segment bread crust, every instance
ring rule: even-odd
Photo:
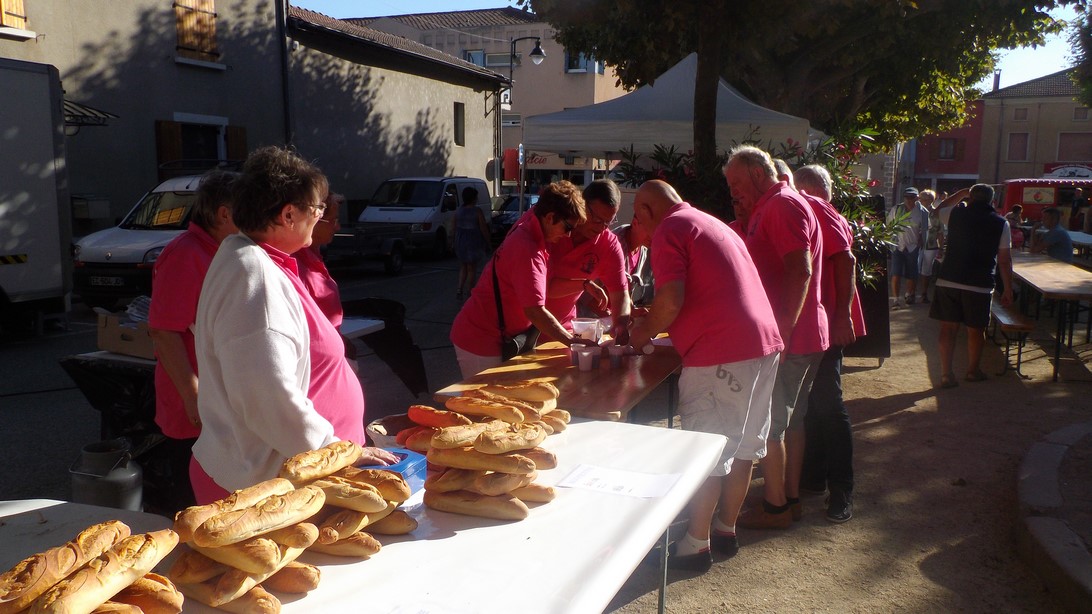
[[[529,474],[535,471],[537,465],[529,458],[516,453],[494,454],[485,454],[469,447],[450,449],[431,449],[427,455],[427,460],[433,464],[462,469],[483,470],[517,474]]]
[[[450,492],[458,490],[464,490],[470,488],[478,477],[485,475],[487,472],[483,470],[476,470],[452,468],[447,468],[444,472],[427,477],[424,486],[425,491],[444,492]]]
[[[363,454],[363,448],[354,442],[346,440],[342,440],[327,445],[319,449],[300,453],[286,460],[280,472],[280,477],[285,478],[297,485],[297,486],[332,474],[345,467],[350,466],[359,460]]]
[[[548,382],[527,380],[523,380],[502,384],[489,384],[483,387],[489,392],[512,398],[531,401],[545,401],[551,399],[556,400],[559,396],[560,392],[554,384]]]
[[[354,467],[349,467],[339,471],[335,476],[372,485],[379,490],[382,497],[386,500],[401,503],[409,499],[412,494],[411,490],[403,475],[396,471],[381,469],[362,469]]]
[[[236,600],[244,595],[288,564],[297,559],[305,549],[281,546],[281,559],[274,570],[260,574],[251,574],[235,569],[231,569],[217,579],[210,605],[217,607],[223,604]]]
[[[321,508],[325,501],[325,495],[321,489],[313,486],[305,486],[282,495],[276,495],[268,498],[249,508],[223,513],[206,520],[194,533],[194,544],[205,548],[218,547],[240,542],[264,533],[285,527],[307,519]]]
[[[554,433],[560,433],[567,429],[567,422],[551,413],[543,416],[542,420],[552,428]]]
[[[473,448],[478,451],[487,454],[500,454],[534,448],[543,442],[547,436],[545,429],[533,423],[529,424],[514,425],[508,430],[484,432],[474,441]]]
[[[180,542],[190,542],[193,538],[193,532],[207,520],[222,513],[248,508],[271,496],[286,494],[294,489],[293,483],[281,478],[274,478],[234,492],[225,498],[206,505],[190,507],[180,511],[175,516],[174,530],[179,534]]]
[[[367,513],[372,513],[384,510],[387,506],[387,502],[376,487],[367,483],[350,480],[335,476],[329,476],[311,483],[313,487],[321,488],[325,492],[327,505],[355,510]]]
[[[256,586],[242,596],[231,602],[220,604],[219,609],[237,614],[279,614],[281,610],[281,601],[260,586]],[[200,583],[190,584],[181,584],[177,587],[185,595],[207,605],[211,605],[215,589],[215,582],[210,581]]]
[[[205,547],[194,544],[189,544],[193,550],[213,560],[224,564],[232,568],[240,569],[249,573],[263,573],[273,569],[280,558],[279,544],[263,535],[245,540],[241,542],[217,547]]]
[[[407,415],[412,421],[420,425],[438,428],[471,424],[472,422],[469,418],[459,413],[451,411],[441,410],[425,405],[412,405],[408,408]]]
[[[552,501],[556,496],[556,491],[553,487],[532,483],[512,490],[510,494],[515,497],[526,503],[546,503]]]
[[[318,543],[325,545],[333,543],[357,532],[386,517],[398,507],[396,503],[390,502],[386,508],[379,512],[369,514],[353,510],[342,510],[330,516],[320,526]]]
[[[482,433],[492,431],[501,431],[509,429],[509,423],[499,420],[488,421],[464,426],[442,428],[431,436],[430,446],[434,448],[449,449],[472,446],[474,442]]]
[[[425,491],[424,498],[424,503],[427,507],[440,511],[503,520],[517,521],[525,519],[529,514],[529,510],[525,504],[516,498],[509,495],[493,496],[487,496],[467,491],[458,491],[443,493]]]
[[[394,510],[391,514],[367,526],[369,533],[384,535],[402,535],[407,534],[415,530],[418,526],[418,522],[406,512],[402,510]]]
[[[268,590],[291,594],[305,593],[317,588],[321,579],[321,572],[318,567],[297,561],[293,561],[264,581],[263,586]]]
[[[91,614],[144,614],[144,612],[140,607],[130,604],[112,601],[106,601],[91,611]]]
[[[521,423],[525,421],[525,416],[521,411],[512,405],[466,396],[450,397],[445,403],[447,408],[460,413],[476,416],[487,416],[510,423]]]
[[[199,552],[186,548],[179,555],[169,570],[167,575],[175,584],[200,583],[224,573],[231,567],[224,563],[213,559]]]
[[[431,446],[431,440],[434,434],[439,430],[434,427],[421,427],[420,429],[409,436],[403,445],[408,449],[425,455]]]
[[[359,558],[368,558],[381,550],[381,543],[366,532],[360,531],[350,535],[331,544],[315,544],[308,550],[315,552],[337,556]]]
[[[35,600],[59,582],[93,559],[100,556],[121,540],[130,536],[130,528],[122,522],[114,520],[88,527],[67,543],[24,559],[0,576],[0,614],[13,614],[27,608]]]
[[[184,598],[170,580],[158,574],[152,573],[146,574],[113,596],[111,600],[115,602],[127,604],[138,607],[146,614],[177,614],[181,612]]]
[[[462,397],[475,398],[514,407],[519,410],[523,414],[525,422],[533,422],[539,420],[542,414],[539,408],[528,402],[518,399],[493,393],[483,388],[467,390],[462,392]]]
[[[537,476],[537,472],[526,475],[511,474],[492,472],[475,479],[472,486],[473,491],[489,496],[497,496],[507,494],[518,488],[531,484]]]
[[[557,458],[555,454],[541,447],[537,447],[529,450],[522,450],[519,454],[533,460],[538,470],[549,470],[557,467]]]
[[[306,548],[316,541],[318,537],[318,529],[316,525],[306,522],[302,522],[294,525],[266,533],[264,537],[268,538],[280,545],[299,548]]]

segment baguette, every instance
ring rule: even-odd
[[[441,429],[432,436],[430,443],[431,448],[450,449],[472,446],[477,437],[485,432],[505,430],[509,427],[508,423],[501,420],[488,421],[465,426],[449,427]]]
[[[553,428],[549,424],[544,421],[540,420],[540,421],[533,423],[541,427],[546,431],[547,435],[552,435],[554,432]]]
[[[430,406],[422,405],[411,405],[408,410],[407,415],[415,423],[420,425],[438,428],[467,425],[473,423],[470,419],[463,415],[455,412],[436,409]]]
[[[516,498],[509,495],[493,496],[487,496],[465,491],[457,491],[445,493],[440,493],[425,491],[424,496],[424,503],[427,507],[440,511],[503,520],[523,520],[529,515],[529,510],[525,504]]]
[[[533,483],[511,490],[511,495],[526,503],[546,503],[552,501],[556,496],[556,490],[552,487]]]
[[[405,447],[407,441],[410,437],[424,429],[432,429],[435,427],[429,427],[418,425],[400,430],[396,435],[396,443],[400,446]]]
[[[301,555],[305,548],[297,548],[281,546],[282,558],[274,570],[261,574],[248,574],[240,570],[230,569],[216,581],[210,605],[217,607],[225,603],[234,601],[247,593],[253,588],[296,559]]]
[[[184,598],[171,581],[161,575],[153,573],[149,573],[144,576],[119,592],[110,599],[116,602],[136,606],[146,614],[177,614],[181,612]]]
[[[527,475],[510,474],[493,472],[481,476],[474,480],[472,488],[474,491],[487,496],[496,496],[509,493],[518,488],[531,484],[537,476],[537,472]]]
[[[418,526],[418,522],[403,510],[394,510],[391,514],[367,526],[369,533],[384,535],[401,535],[409,533],[415,530]]]
[[[487,471],[479,470],[460,469],[454,468],[449,468],[441,473],[435,474],[427,478],[424,485],[425,490],[430,490],[436,492],[450,492],[458,490],[464,490],[470,488],[478,477],[485,475]]]
[[[485,470],[517,474],[529,474],[536,470],[536,464],[527,457],[515,453],[495,454],[485,454],[477,451],[470,447],[450,449],[431,449],[426,456],[428,461],[437,465],[461,469]]]
[[[521,423],[525,421],[525,416],[520,410],[510,405],[466,396],[450,397],[445,403],[447,408],[460,413],[477,416],[486,416],[498,419],[510,423]]]
[[[174,530],[179,534],[180,542],[190,542],[193,538],[193,532],[207,520],[219,514],[248,508],[271,496],[287,494],[294,488],[289,481],[279,478],[274,478],[234,492],[226,498],[207,505],[190,507],[178,512],[175,516]]]
[[[29,611],[35,614],[49,612],[90,612],[149,571],[178,544],[178,534],[169,529],[133,535],[122,540],[98,557],[88,562],[87,566],[55,585],[33,603]]]
[[[427,453],[431,445],[431,439],[438,429],[431,427],[421,427],[421,429],[408,437],[404,445],[408,449],[423,454]]]
[[[281,610],[281,602],[274,596],[260,586],[256,586],[247,593],[234,601],[219,605],[219,609],[238,614],[279,614]],[[178,587],[183,594],[207,605],[212,601],[215,589],[215,583],[209,581],[200,583],[188,584],[180,584]]]
[[[397,503],[391,502],[384,511],[368,514],[353,510],[343,510],[334,514],[324,521],[320,527],[318,543],[323,544],[330,544],[356,533],[373,523],[383,519],[393,512],[397,507]]]
[[[299,548],[306,548],[316,541],[318,537],[318,530],[316,525],[306,522],[302,522],[297,524],[267,533],[263,536],[281,545]]]
[[[308,550],[314,552],[344,557],[349,557],[366,559],[375,554],[381,549],[381,544],[369,534],[361,531],[352,534],[331,544],[314,544]]]
[[[144,614],[144,612],[140,607],[125,603],[110,601],[106,601],[91,611],[91,614]]]
[[[297,561],[288,564],[283,568],[268,578],[262,583],[265,588],[277,592],[295,594],[306,593],[318,587],[321,577],[321,572],[317,567]]]
[[[567,424],[571,422],[571,414],[569,411],[561,409],[556,409],[548,413],[551,416],[563,420]]]
[[[194,533],[194,544],[203,547],[217,547],[236,543],[264,533],[288,526],[304,520],[318,511],[325,501],[325,495],[321,489],[311,486],[306,486],[283,495],[275,495],[264,500],[252,507],[220,514],[204,522]]]
[[[543,416],[542,420],[551,427],[554,433],[560,433],[567,429],[567,422],[551,413]]]
[[[28,557],[0,576],[0,614],[12,614],[26,608],[36,599],[66,577],[105,552],[119,541],[130,535],[130,528],[122,522],[114,520],[89,527],[81,532],[72,540],[62,545]]]
[[[167,576],[171,581],[177,584],[198,583],[223,574],[231,567],[227,564],[213,559],[201,553],[186,548],[178,557],[169,570]]]
[[[327,503],[332,506],[355,510],[367,513],[372,513],[384,510],[388,504],[375,486],[362,482],[357,482],[334,476],[329,476],[312,483],[312,487],[320,488],[324,491]]]
[[[519,451],[519,454],[533,461],[537,469],[544,470],[549,470],[557,467],[557,456],[551,452],[540,447],[537,447],[532,449]]]
[[[361,469],[354,467],[347,467],[334,475],[350,480],[367,483],[377,488],[384,499],[401,503],[409,499],[412,494],[410,487],[401,473],[386,469]]]
[[[486,391],[503,396],[528,401],[539,401],[556,400],[561,393],[556,386],[549,382],[525,380],[502,384],[489,384],[483,387]]]
[[[474,398],[512,406],[519,410],[523,415],[526,422],[531,422],[539,420],[542,414],[540,410],[532,404],[521,400],[501,395],[495,394],[483,388],[465,390],[462,394],[463,397]]]
[[[547,436],[545,429],[534,424],[522,424],[503,431],[484,432],[474,441],[473,448],[478,451],[487,454],[500,454],[534,448],[543,442]]]
[[[280,472],[280,477],[285,478],[298,485],[328,476],[345,467],[350,466],[363,456],[363,447],[351,441],[343,440],[329,444],[321,449],[299,453],[285,461]]]
[[[233,568],[237,568],[250,573],[264,573],[274,568],[280,559],[280,549],[276,542],[264,536],[258,536],[238,543],[217,547],[205,547],[194,544],[189,544],[192,549],[204,556]],[[179,578],[178,582],[186,582]]]

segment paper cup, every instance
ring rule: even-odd
[[[578,367],[580,371],[592,371],[595,366],[595,360],[600,351],[598,347],[580,347],[576,349],[578,357]]]
[[[622,367],[623,363],[623,359],[626,353],[627,346],[612,345],[607,348],[609,354],[610,366],[611,369],[618,369]]]

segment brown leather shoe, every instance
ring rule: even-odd
[[[748,529],[785,529],[791,526],[793,521],[791,509],[787,509],[783,512],[777,513],[773,513],[766,511],[765,506],[761,504],[750,508],[741,513],[737,521],[737,526]]]

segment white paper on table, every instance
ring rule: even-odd
[[[580,464],[557,484],[558,486],[603,492],[620,495],[642,498],[659,498],[665,496],[679,479],[679,474],[648,474],[584,464]]]

